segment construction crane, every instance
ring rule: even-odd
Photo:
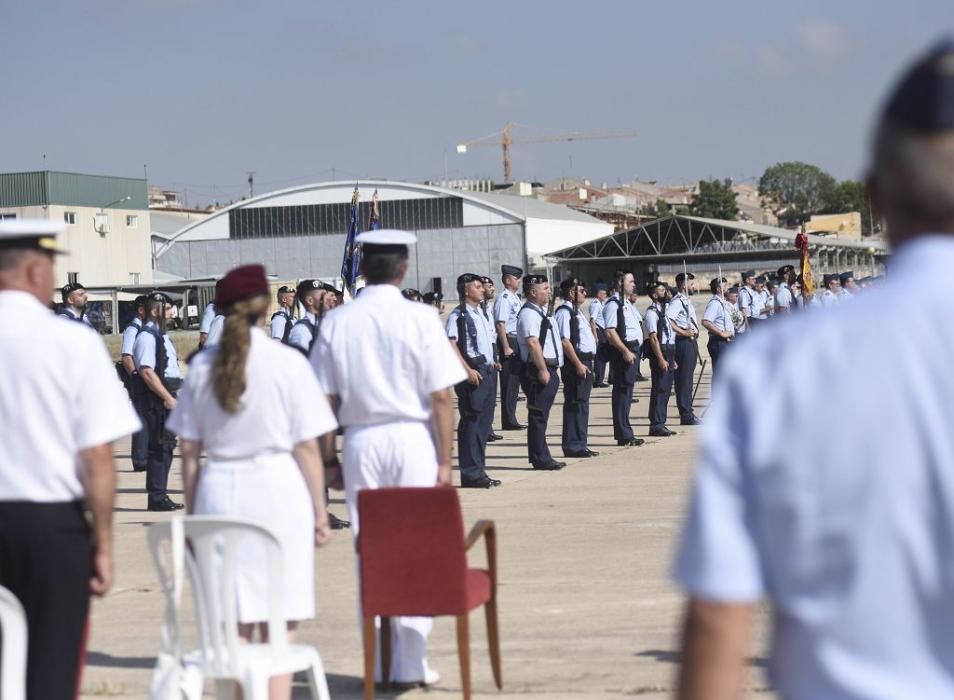
[[[546,136],[513,139],[512,134],[513,123],[508,122],[504,125],[503,130],[484,137],[459,143],[456,148],[458,153],[466,153],[470,147],[497,146],[502,147],[504,181],[510,184],[512,180],[512,166],[510,150],[513,144],[531,144],[588,140],[619,139],[628,139],[636,137],[636,132],[627,130],[610,130],[586,132],[569,132]]]

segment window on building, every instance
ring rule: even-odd
[[[72,211],[65,211],[64,214],[64,222],[69,225],[75,225],[76,221],[76,213]]]
[[[132,285],[141,285],[141,273],[137,272],[129,272],[129,283]]]
[[[126,215],[126,228],[134,228],[138,227],[138,215]]]
[[[78,281],[78,272],[68,272],[67,274],[68,280],[68,284],[76,284]]]

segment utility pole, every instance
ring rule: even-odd
[[[148,183],[148,173],[147,164],[145,164],[143,165],[144,173],[144,178]]]
[[[248,171],[248,175],[249,195],[250,199],[254,198],[254,179],[255,171]]]

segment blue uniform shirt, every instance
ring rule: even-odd
[[[216,315],[215,308],[213,303],[209,303],[204,310],[200,325],[200,333],[204,333],[208,334],[213,320]]]
[[[734,335],[735,331],[734,325],[728,307],[730,305],[717,295],[713,295],[706,308],[703,317],[703,321],[708,321],[721,331]]]
[[[506,333],[514,336],[517,332],[517,315],[522,305],[520,300],[516,293],[505,288],[496,299],[494,305],[493,316],[495,323],[502,322],[506,324]]]
[[[142,321],[138,316],[133,318],[131,322],[124,331],[122,335],[122,340],[121,355],[128,355],[132,356],[134,344],[137,337],[142,326]]]
[[[286,323],[292,323],[291,314],[286,308],[282,307],[277,314],[272,317],[270,328],[270,338],[281,340],[284,336],[284,334]]]
[[[482,354],[489,363],[493,363],[493,337],[490,332],[490,326],[480,307],[475,308],[465,305],[467,315],[473,320],[476,332],[477,342],[476,348],[470,338],[465,324],[465,336],[466,358],[474,358]],[[460,307],[458,306],[449,314],[446,324],[446,333],[448,337],[456,342],[458,338],[458,319],[460,315]]]
[[[655,303],[646,310],[645,318],[646,330],[647,334],[657,334],[657,339],[660,345],[669,345],[675,343],[675,333],[669,321],[667,308],[666,318],[663,319],[661,336],[659,333],[659,321],[662,310],[659,303]]]
[[[588,353],[596,353],[596,342],[589,324],[581,308],[578,308],[577,314],[579,329],[579,341],[578,346],[574,348],[577,352]],[[561,338],[570,340],[572,338],[570,321],[572,313],[572,302],[566,301],[554,312],[554,318],[558,326]]]
[[[528,302],[519,312],[517,322],[517,330],[518,342],[521,358],[525,363],[530,361],[529,345],[527,341],[529,337],[539,337],[543,318],[541,315],[546,313],[544,309]],[[558,366],[562,366],[564,361],[561,337],[556,324],[551,317],[550,330],[546,337],[540,340],[542,346],[544,359],[558,359]]]
[[[623,315],[626,327],[624,342],[629,343],[641,343],[643,339],[641,324],[641,318],[636,308],[630,301],[626,299],[623,303]],[[619,295],[613,294],[603,307],[604,328],[617,330],[618,325],[618,311]]]
[[[156,340],[153,334],[145,329],[154,329],[159,332],[155,322],[149,321],[143,330],[137,335],[133,348],[133,358],[137,371],[144,367],[154,369],[157,361],[156,354]],[[168,334],[163,334],[162,337],[166,353],[167,361],[164,377],[169,379],[181,377],[176,349]]]
[[[312,346],[313,336],[309,326],[300,319],[293,327],[289,335],[289,343],[300,348],[306,352],[308,352]],[[317,332],[318,324],[318,320],[316,315],[306,311],[305,317],[314,324]]]
[[[605,322],[603,318],[603,312],[604,304],[598,299],[593,299],[589,306],[589,316],[599,328],[605,329]]]

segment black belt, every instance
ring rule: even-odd
[[[489,364],[485,356],[481,354],[476,357],[472,358],[466,358],[466,362],[471,369],[478,369],[488,364]]]
[[[577,356],[582,362],[587,362],[594,359],[595,353],[587,352],[577,352]]]
[[[628,350],[635,351],[640,348],[641,344],[637,341],[628,341],[624,343]]]
[[[549,368],[555,368],[559,366],[559,360],[556,358],[544,358],[545,365]]]

